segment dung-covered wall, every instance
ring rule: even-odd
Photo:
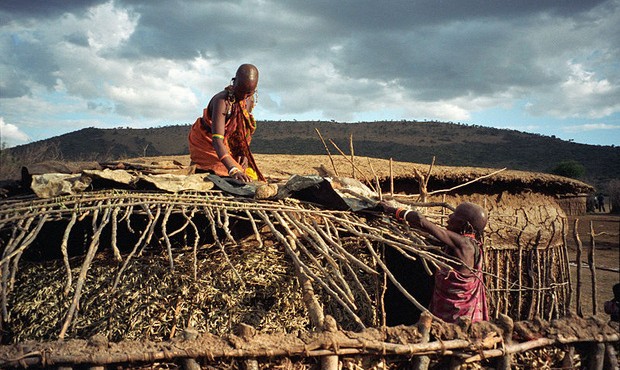
[[[565,316],[569,306],[570,281],[568,267],[568,258],[564,240],[564,234],[566,227],[566,215],[554,197],[533,192],[519,193],[503,192],[499,194],[476,194],[439,196],[430,201],[444,201],[455,206],[464,201],[470,201],[481,205],[488,211],[489,222],[485,232],[485,280],[492,317],[504,313],[515,319],[530,319],[537,315],[546,319],[550,319]]]
[[[584,215],[588,212],[587,200],[589,195],[583,194],[581,195],[571,195],[561,196],[557,197],[557,202],[559,205],[567,215],[575,216]]]

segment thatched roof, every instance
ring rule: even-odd
[[[593,192],[594,188],[590,185],[581,181],[551,174],[506,169],[489,177],[476,182],[475,188],[490,193],[507,189],[533,191],[551,195],[579,194]],[[339,155],[318,155],[255,154],[255,158],[261,169],[270,179],[285,179],[293,175],[317,174],[321,167],[331,171],[335,167],[340,176],[353,177],[353,167],[349,159]],[[461,184],[498,171],[498,168],[462,167],[434,165],[430,175],[429,190],[436,190]],[[390,178],[390,160],[364,157],[354,157],[356,177],[363,180],[367,177],[372,180],[375,174],[382,183],[388,182]],[[415,169],[424,175],[428,172],[430,164],[421,164],[392,161],[392,174],[396,183],[416,182]],[[175,161],[187,167],[190,163],[189,156],[175,156],[173,157],[149,157],[134,159],[129,162],[143,164],[158,163],[162,161]]]

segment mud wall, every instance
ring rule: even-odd
[[[575,216],[584,215],[587,213],[587,195],[576,195],[574,196],[561,196],[557,198],[557,203],[567,215]]]

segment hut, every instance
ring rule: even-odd
[[[48,353],[35,346],[3,347],[5,364],[63,365],[174,362],[178,358],[187,369],[212,359],[240,358],[247,367],[257,366],[258,357],[320,358],[324,365],[344,354],[376,354],[371,365],[362,358],[353,359],[350,366],[375,367],[389,355],[435,355],[438,362],[450,345],[454,360],[475,362],[485,358],[479,351],[495,351],[499,342],[512,340],[512,321],[528,320],[528,324],[515,325],[517,336],[532,340],[532,325],[538,325],[538,333],[559,331],[548,322],[568,316],[570,285],[565,241],[566,217],[552,193],[587,189],[587,185],[558,177],[486,169],[433,167],[365,158],[346,159],[321,156],[256,156],[279,190],[257,198],[257,190],[199,178],[199,185],[214,188],[195,190],[179,172],[187,171],[182,158],[172,166],[155,165],[151,159],[117,164],[109,171],[87,171],[63,178],[59,187],[45,198],[21,197],[4,200],[0,205],[0,239],[2,243],[2,341],[8,345],[44,341]],[[371,210],[351,211],[369,200],[366,187],[347,188],[345,170],[384,196],[421,211],[441,224],[450,207],[466,199],[483,205],[490,213],[485,270],[493,319],[506,325],[442,325],[430,327],[431,317],[421,314],[414,327],[388,330],[385,297],[390,283],[416,310],[425,311],[418,297],[429,287],[406,287],[384,257],[393,250],[426,268],[450,262],[424,236]],[[605,334],[603,342],[618,340],[604,325],[597,324],[595,332]],[[115,189],[91,191],[112,181]],[[318,174],[293,184],[291,177]],[[442,344],[428,342],[430,331]],[[50,341],[64,340],[51,352]],[[541,345],[559,343],[557,337],[546,340]]]

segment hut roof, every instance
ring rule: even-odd
[[[559,195],[589,193],[595,191],[592,186],[581,181],[565,177],[544,173],[506,169],[477,182],[478,186],[488,187],[488,193],[493,189],[508,189],[529,190],[551,195]],[[302,175],[309,174],[316,174],[322,168],[333,171],[334,166],[341,176],[351,177],[353,167],[349,159],[341,156],[311,155],[259,154],[255,154],[256,160],[266,175],[273,179],[284,179],[294,174]],[[461,184],[495,172],[497,168],[465,167],[434,165],[431,172],[428,190]],[[357,178],[364,179],[364,175],[371,179],[376,175],[382,182],[390,180],[390,161],[386,159],[359,157],[354,158]],[[408,182],[416,179],[415,170],[425,174],[429,171],[429,164],[422,164],[406,162],[392,161],[392,173],[395,181],[401,181]],[[137,163],[150,163],[164,161],[175,161],[183,165],[189,165],[189,156],[176,156],[172,157],[150,157],[131,160]]]

